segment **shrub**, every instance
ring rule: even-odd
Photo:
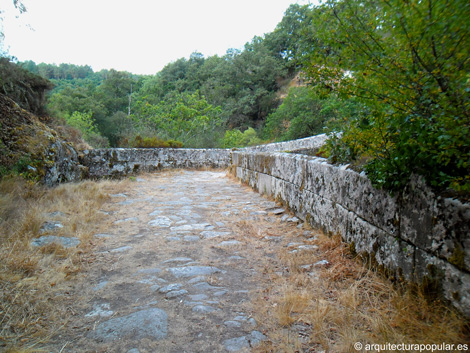
[[[465,0],[406,1],[396,0],[387,1],[329,0],[323,5],[315,8],[308,24],[321,44],[303,58],[304,66],[311,83],[347,97],[358,97],[368,108],[370,113],[364,126],[362,119],[353,119],[343,126],[341,139],[333,141],[332,155],[368,159],[366,170],[373,184],[395,191],[403,190],[414,173],[424,177],[430,185],[440,190],[448,188],[464,192],[470,190],[470,60],[470,37],[468,33],[468,19],[470,15],[470,7]]]
[[[256,131],[250,127],[242,133],[240,130],[236,129],[226,131],[224,136],[223,143],[223,148],[230,148],[251,146],[258,145],[262,143],[262,141],[257,135]]]
[[[126,139],[128,138],[122,140],[120,144],[121,146],[135,148],[180,148],[184,146],[180,141],[172,140],[166,140],[166,141],[155,136],[151,137],[142,137],[140,134],[130,139]]]

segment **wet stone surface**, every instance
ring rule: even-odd
[[[225,172],[203,171],[173,171],[150,175],[142,175],[126,192],[114,194],[102,210],[107,216],[106,224],[93,237],[98,243],[95,260],[87,274],[82,288],[77,289],[81,295],[81,309],[76,313],[70,334],[55,338],[58,350],[67,342],[74,352],[248,352],[265,340],[262,323],[257,323],[250,311],[251,296],[258,288],[257,274],[262,273],[263,246],[254,246],[247,241],[249,227],[254,218],[268,222],[275,216],[279,225],[284,210],[274,203],[227,177]],[[264,244],[277,244],[283,236],[276,237],[277,243],[260,235],[258,241]],[[288,245],[288,251],[301,251],[303,242]],[[259,248],[261,252],[254,255],[248,252]]]

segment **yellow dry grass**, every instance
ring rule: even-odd
[[[95,246],[93,237],[96,225],[103,215],[99,210],[108,197],[107,191],[113,184],[113,190],[119,189],[114,182],[107,181],[95,182],[90,181],[68,184],[49,189],[19,178],[12,178],[0,181],[0,350],[8,352],[33,352],[40,351],[37,347],[59,332],[73,313],[72,307],[73,299],[68,292],[73,286],[78,273],[90,262],[90,250]],[[45,221],[50,220],[51,212],[62,212],[59,218],[64,227],[53,235],[77,237],[81,242],[76,248],[68,248],[55,244],[39,247],[30,246],[32,239],[39,237],[41,227]],[[124,186],[125,181],[117,184]]]
[[[307,241],[312,245],[317,245],[317,249],[293,253],[284,247],[280,247],[276,257],[271,257],[260,280],[260,290],[253,306],[255,319],[262,324],[269,339],[254,351],[261,352],[359,352],[354,347],[354,343],[359,342],[367,344],[406,343],[420,344],[441,343],[457,344],[468,343],[469,337],[465,320],[443,303],[438,301],[429,302],[423,293],[416,289],[402,285],[395,285],[385,278],[365,266],[363,262],[353,257],[339,236],[329,237],[319,233],[314,241]],[[314,264],[321,260],[328,260],[328,265],[304,266]],[[251,234],[257,234],[261,230],[252,230]]]

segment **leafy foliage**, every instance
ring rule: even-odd
[[[238,127],[260,123],[270,111],[276,108],[277,104],[275,93],[278,87],[277,79],[285,74],[284,63],[269,50],[261,37],[255,37],[251,43],[246,43],[244,52],[230,49],[224,57],[213,56],[206,59],[199,53],[193,53],[188,60],[183,58],[169,64],[155,76],[144,79],[142,89],[138,94],[139,98],[144,97],[151,103],[155,104],[176,93],[193,93],[197,91],[204,95],[209,103],[222,109],[222,119],[229,127]]]
[[[180,148],[184,146],[181,142],[173,140],[168,140],[166,141],[154,136],[152,137],[143,137],[138,135],[130,140],[125,140],[120,143],[126,147],[139,148]]]
[[[108,141],[102,137],[96,127],[94,119],[92,117],[92,113],[83,113],[76,111],[70,116],[66,116],[65,119],[68,124],[73,127],[81,131],[83,138],[94,147],[108,147]]]
[[[252,128],[248,128],[243,132],[237,129],[229,130],[225,131],[223,142],[223,148],[233,148],[240,147],[253,146],[261,144],[262,140],[257,136],[257,132]]]
[[[64,118],[71,115],[76,111],[82,113],[92,112],[98,131],[109,140],[112,146],[118,146],[119,142],[133,134],[146,135],[140,129],[148,120],[145,112],[141,102],[164,109],[160,102],[170,105],[174,104],[174,113],[180,115],[180,121],[189,119],[188,113],[181,110],[183,106],[192,106],[188,101],[182,104],[177,97],[189,97],[195,94],[203,96],[209,106],[220,107],[216,133],[206,128],[199,132],[198,141],[188,136],[176,136],[175,130],[164,132],[165,128],[176,129],[175,123],[178,119],[172,118],[173,124],[165,125],[162,120],[158,124],[158,136],[163,139],[170,138],[182,139],[193,146],[207,147],[216,146],[220,139],[214,139],[213,133],[219,134],[219,130],[229,128],[243,128],[262,125],[267,115],[277,107],[278,103],[276,92],[279,87],[280,78],[286,75],[286,64],[279,54],[272,48],[267,46],[263,38],[255,37],[242,51],[230,49],[224,57],[214,56],[205,59],[202,54],[195,52],[188,59],[182,58],[166,66],[154,76],[138,76],[112,70],[94,73],[89,66],[35,64],[30,61],[20,65],[53,80],[56,86],[50,97],[48,107],[53,115]],[[134,117],[131,119],[123,119],[123,114]],[[154,116],[172,115],[162,112]],[[145,120],[139,122],[140,116]]]
[[[210,143],[210,141],[204,141],[200,137],[213,135],[215,131],[221,122],[220,117],[221,112],[220,107],[214,107],[207,102],[204,96],[197,91],[191,94],[187,93],[175,94],[169,97],[157,104],[151,104],[145,101],[138,101],[135,112],[131,117],[135,124],[137,131],[150,131],[155,135],[165,140],[172,140],[181,141],[186,147],[203,147]]]
[[[470,14],[470,4],[463,0],[411,0],[407,1],[395,0],[329,0],[323,6],[313,10],[311,26],[315,28],[316,39],[320,44],[316,50],[303,56],[304,68],[314,84],[339,93],[344,97],[357,97],[366,104],[370,112],[365,126],[360,118],[350,121],[344,127],[340,145],[350,150],[350,158],[369,158],[366,168],[369,176],[374,183],[393,190],[398,190],[404,187],[413,173],[423,175],[431,185],[440,188],[451,187],[462,190],[470,190],[470,66],[470,27],[468,21]]]
[[[272,52],[273,56],[281,59],[285,62],[286,66],[289,71],[297,71],[299,65],[301,65],[301,57],[316,50],[317,42],[318,41],[314,34],[316,29],[309,26],[312,14],[312,8],[308,5],[304,5],[292,4],[286,11],[283,18],[273,32],[267,34],[264,42],[266,47]]]
[[[354,100],[344,101],[332,94],[324,96],[320,95],[316,90],[306,86],[292,87],[283,102],[278,109],[267,117],[265,129],[265,134],[268,139],[273,139],[284,141],[307,137],[323,133],[328,126],[340,119],[360,115],[360,106]]]
[[[224,130],[237,129],[244,131],[251,127],[260,129],[269,114],[275,111],[279,104],[277,92],[281,85],[295,75],[296,66],[293,53],[289,48],[302,37],[300,22],[309,16],[308,7],[292,5],[286,13],[286,18],[278,27],[275,32],[264,37],[255,37],[241,50],[229,49],[224,56],[213,56],[206,58],[198,52],[192,53],[188,59],[182,58],[170,63],[154,76],[139,76],[113,70],[104,70],[95,73],[89,66],[36,64],[31,61],[20,63],[22,67],[53,81],[55,87],[49,99],[48,108],[52,115],[62,118],[70,117],[76,112],[83,114],[92,113],[97,131],[114,146],[127,143],[139,135],[145,138],[177,139],[187,146],[204,147],[217,147],[223,144]],[[207,105],[213,107],[211,115],[207,115],[188,98],[196,95],[204,98]],[[194,115],[195,119],[193,126],[188,125]],[[209,117],[202,124],[203,117]],[[214,116],[214,108],[219,110]]]
[[[438,187],[470,192],[470,23],[470,4],[464,0],[326,0],[322,6],[291,5],[274,31],[247,43],[243,50],[229,49],[224,56],[205,57],[197,52],[169,64],[155,76],[139,76],[113,70],[104,70],[95,73],[89,66],[36,64],[30,61],[21,64],[25,69],[53,81],[55,87],[49,99],[48,110],[59,118],[81,118],[72,124],[87,122],[87,114],[93,117],[94,137],[98,132],[114,146],[123,145],[146,146],[170,140],[180,141],[187,147],[243,146],[261,142],[255,131],[263,131],[263,138],[271,140],[294,139],[327,131],[330,135],[326,150],[331,160],[363,166],[374,183],[392,190],[402,190],[413,173],[423,175],[429,184]],[[31,92],[43,92],[49,87],[48,83],[26,75],[24,71],[12,69],[9,62],[2,61],[0,67],[8,69],[0,76],[3,91],[26,103],[38,102],[41,107],[43,95],[31,96]],[[279,88],[286,85],[301,69],[309,87],[294,87],[281,103]],[[15,76],[16,85],[8,83],[9,74]]]

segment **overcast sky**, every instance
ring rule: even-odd
[[[89,64],[96,71],[113,68],[138,74],[154,74],[162,69],[165,65],[182,57],[188,58],[192,52],[199,51],[207,57],[215,54],[224,55],[229,48],[236,48],[240,49],[256,35],[261,36],[272,31],[281,20],[286,9],[293,3],[306,4],[313,1],[305,0],[133,0],[23,0],[28,12],[19,15],[13,4],[13,0],[0,0],[0,8],[3,12],[4,47],[8,49],[10,55],[15,56],[21,61],[32,60],[38,63],[70,63],[80,65]]]

